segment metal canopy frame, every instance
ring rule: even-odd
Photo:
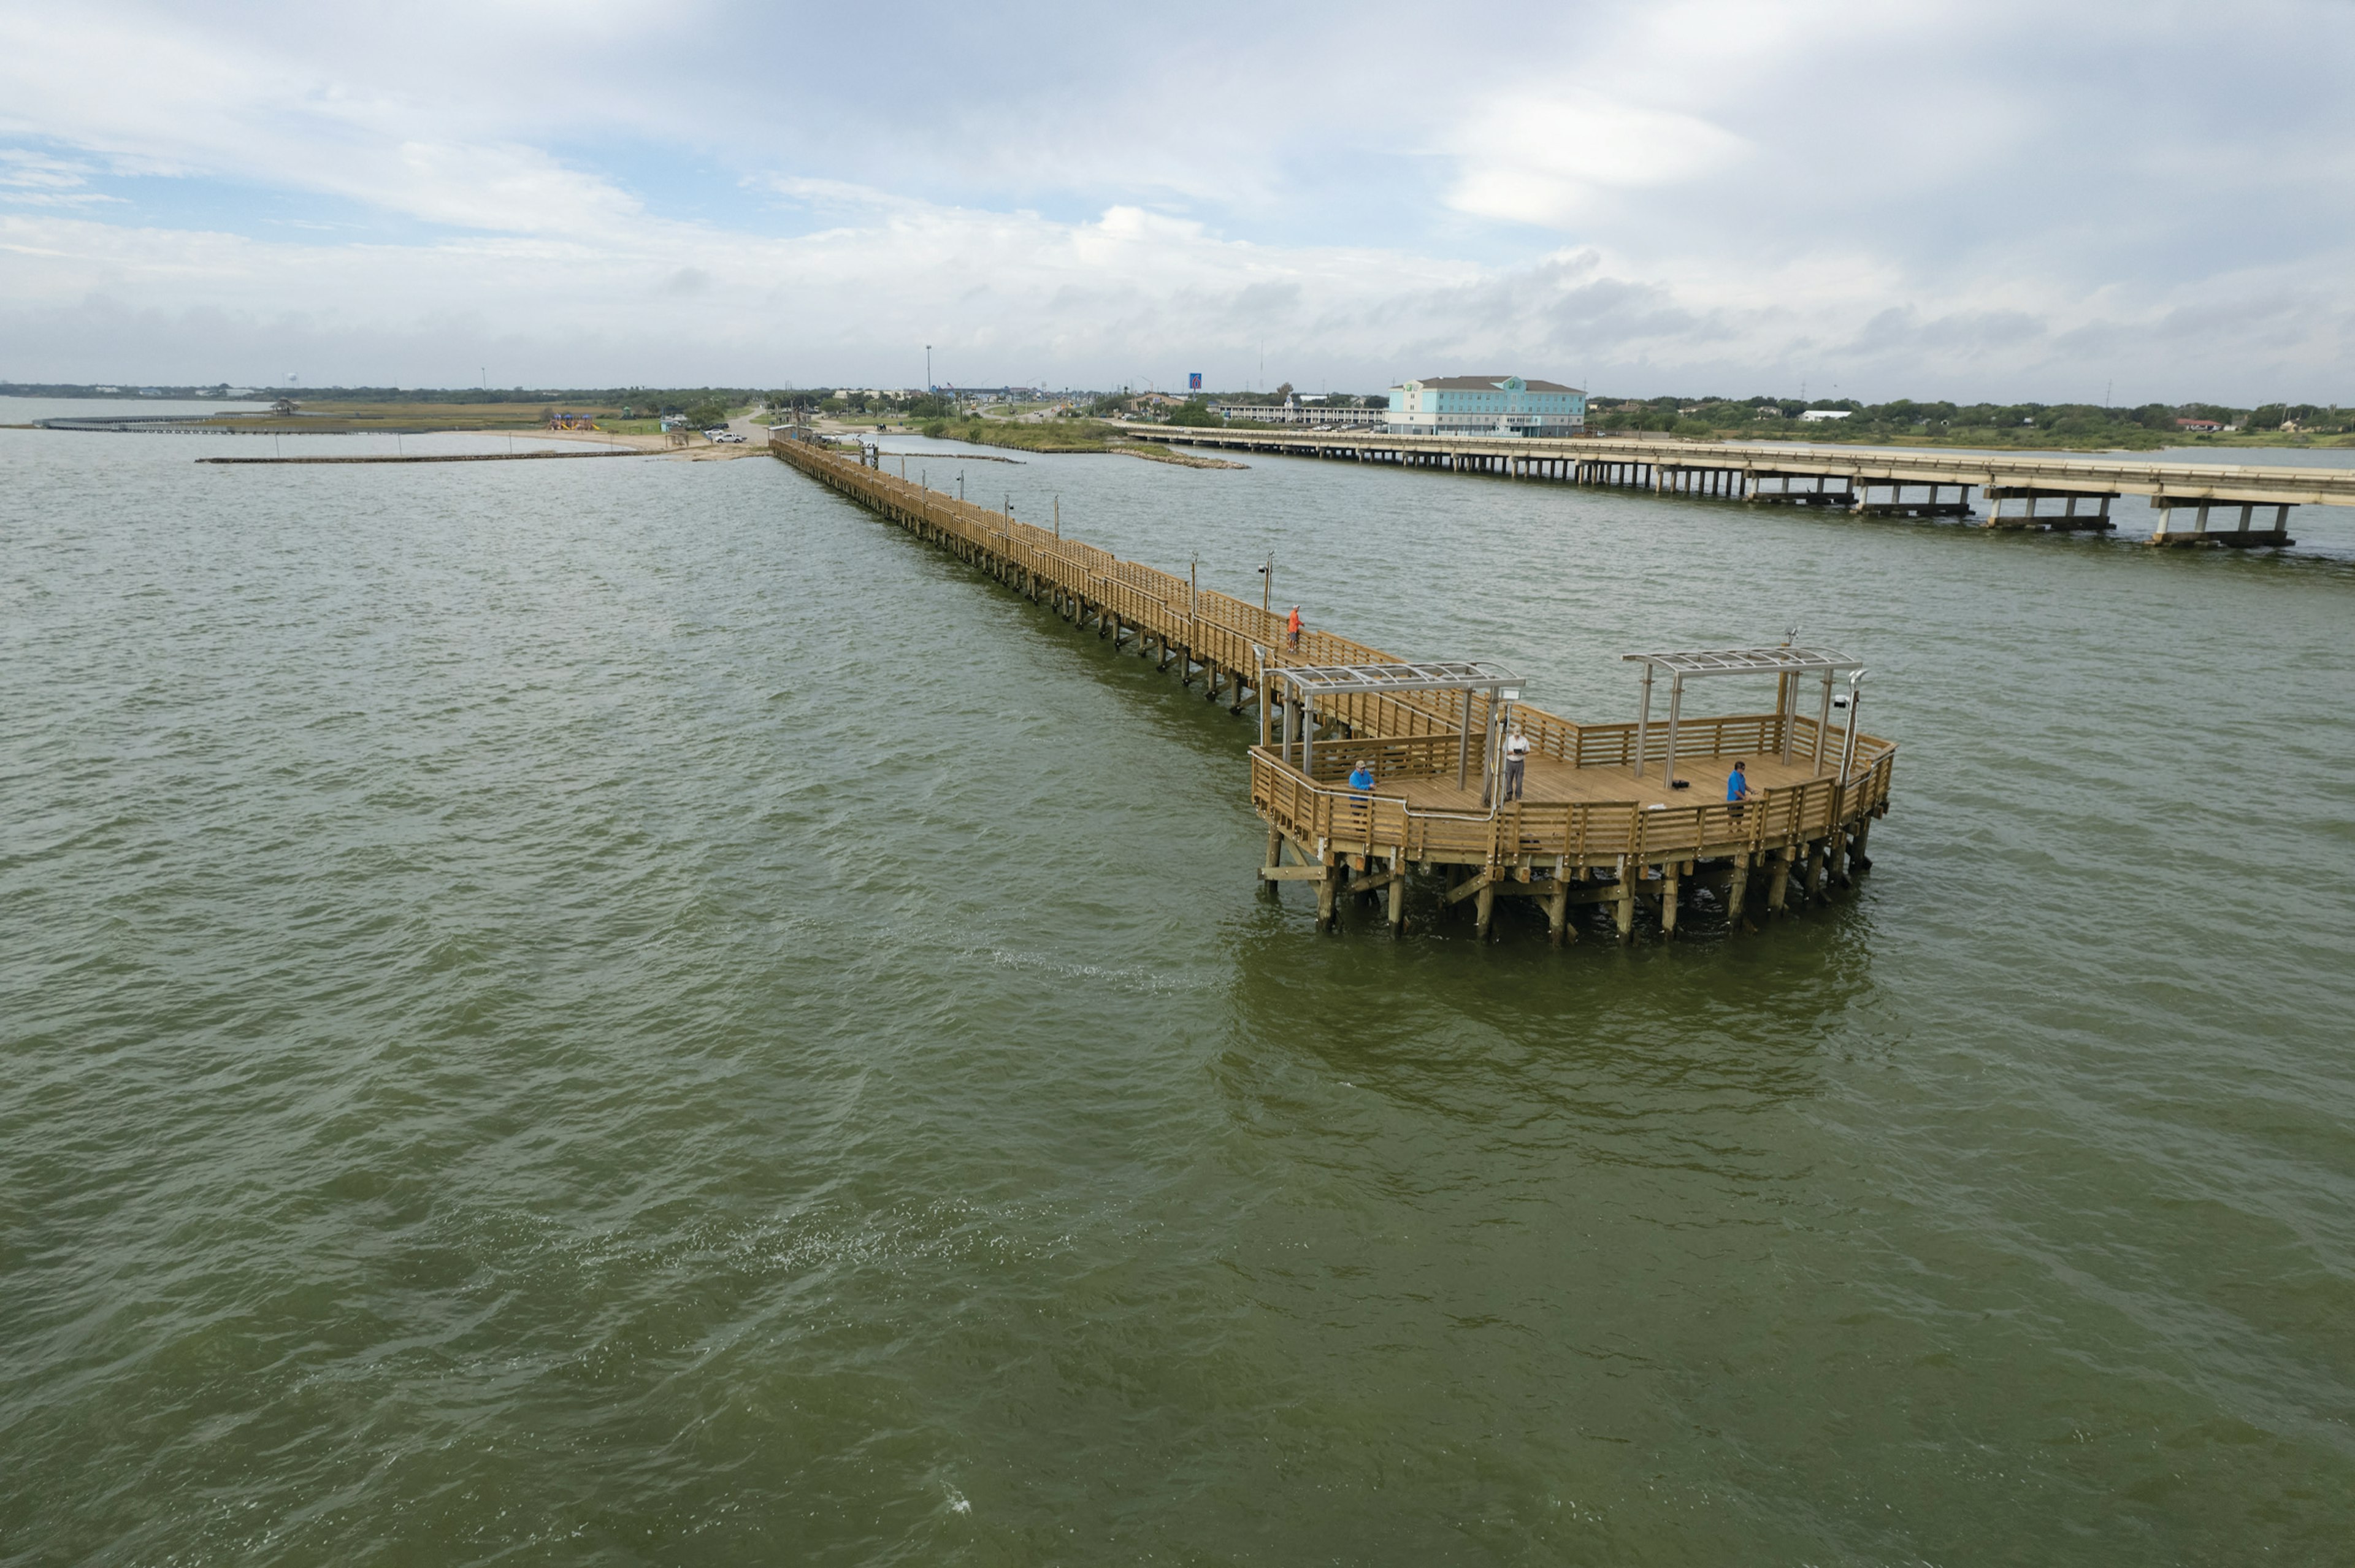
[[[1503,666],[1479,661],[1392,663],[1319,667],[1284,667],[1274,672],[1275,677],[1289,682],[1305,696],[1349,693],[1379,693],[1463,689],[1491,689],[1521,684],[1521,677]]]
[[[1772,674],[1777,677],[1777,718],[1783,739],[1782,762],[1790,763],[1798,676],[1819,673],[1822,683],[1821,707],[1812,761],[1814,770],[1820,774],[1832,704],[1835,675],[1849,671],[1850,690],[1848,750],[1851,755],[1856,731],[1857,688],[1865,672],[1861,663],[1834,650],[1785,645],[1769,647],[1624,654],[1623,662],[1639,663],[1645,667],[1636,748],[1635,775],[1643,777],[1654,677],[1662,671],[1669,676],[1670,690],[1664,783],[1672,789],[1676,784],[1676,741],[1682,686],[1685,679],[1716,676]]]
[[[1490,715],[1492,730],[1504,707],[1518,699],[1522,678],[1508,667],[1483,661],[1392,662],[1356,665],[1270,667],[1266,648],[1256,648],[1261,669],[1262,746],[1271,743],[1272,683],[1289,683],[1295,697],[1285,702],[1279,756],[1290,764],[1295,737],[1300,744],[1300,771],[1312,776],[1316,708],[1318,697],[1459,690],[1463,695],[1459,725],[1458,788],[1465,788],[1468,771],[1469,722],[1474,691],[1491,692]]]
[[[1676,676],[1699,676],[1839,671],[1862,667],[1860,663],[1833,650],[1784,645],[1761,648],[1623,654],[1623,662],[1639,662]]]

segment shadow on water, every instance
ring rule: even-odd
[[[1305,894],[1287,891],[1288,902],[1265,901],[1231,928],[1227,944],[1236,969],[1231,1008],[1260,1050],[1297,1058],[1407,1105],[1460,1120],[1559,1116],[1607,1123],[1712,1105],[1755,1109],[1815,1094],[1830,1027],[1879,1010],[1870,962],[1871,914],[1854,904],[1820,909],[1736,940],[1697,938],[1624,948],[1593,934],[1564,949],[1551,947],[1538,919],[1498,920],[1496,937],[1481,944],[1462,912],[1394,940],[1374,914],[1346,917],[1337,934],[1316,933]],[[1240,1056],[1228,1059],[1229,1091],[1247,1093],[1257,1073]],[[1435,917],[1436,897],[1421,901]]]

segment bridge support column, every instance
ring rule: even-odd
[[[2227,547],[2287,547],[2296,543],[2286,533],[2286,518],[2291,504],[2200,497],[2174,497],[2160,496],[2152,497],[2152,506],[2160,512],[2160,521],[2149,542],[2158,546]],[[2211,528],[2211,507],[2228,512],[2237,508],[2237,528]],[[2274,514],[2271,528],[2252,528],[2253,514],[2262,507],[2270,507]],[[2194,511],[2193,528],[2185,530],[2176,521],[2177,511]]]
[[[1769,470],[1746,471],[1750,502],[1809,507],[1836,507],[1855,509],[1858,498],[1855,482],[1849,475]],[[1768,481],[1774,482],[1774,489],[1765,487]],[[1796,487],[1803,482],[1806,488]]]
[[[2109,515],[2111,502],[2118,497],[2118,491],[2067,490],[2039,486],[1987,485],[1982,491],[1987,507],[1984,528],[2055,531],[2107,531],[2116,527]],[[2059,501],[2063,505],[2059,512],[2040,509],[2040,502]],[[2018,513],[2007,512],[2006,502],[2019,501],[2023,508]]]
[[[1968,517],[1968,485],[1941,482],[1909,480],[1859,480],[1855,511],[1877,516],[1918,517]],[[1905,494],[1910,488],[1927,492],[1923,499],[1909,499]],[[1876,500],[1872,492],[1884,488],[1889,493],[1887,500]],[[1949,489],[1955,493],[1952,501],[1944,497]]]

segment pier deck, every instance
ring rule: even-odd
[[[1294,648],[1279,618],[1265,609],[883,472],[879,464],[778,433],[770,451],[799,470],[1124,650],[1143,654],[1239,715],[1256,704],[1261,735],[1249,752],[1251,803],[1269,827],[1263,883],[1314,882],[1320,923],[1331,927],[1343,898],[1384,896],[1392,931],[1403,931],[1409,878],[1435,880],[1445,907],[1472,900],[1478,934],[1487,936],[1497,896],[1540,897],[1553,940],[1572,938],[1572,906],[1611,904],[1620,939],[1631,940],[1639,911],[1653,913],[1662,935],[1673,935],[1696,887],[1707,886],[1731,930],[1742,929],[1760,891],[1765,914],[1824,897],[1871,864],[1863,852],[1871,823],[1887,811],[1895,743],[1829,726],[1832,677],[1819,656],[1807,671],[1823,677],[1823,717],[1798,712],[1798,674],[1778,676],[1774,712],[1582,725],[1523,702],[1490,666],[1412,667],[1468,673],[1434,689],[1314,691],[1312,680],[1348,669],[1405,667],[1390,655],[1326,631],[1306,630]],[[1507,715],[1531,744],[1523,798],[1507,804],[1488,782]],[[1727,772],[1735,758],[1745,761],[1753,797],[1743,806],[1723,801]],[[1371,795],[1348,788],[1348,775],[1362,761],[1379,780]],[[1312,691],[1293,711],[1276,697],[1288,685]],[[1686,789],[1670,790],[1664,775],[1671,757]]]
[[[1521,801],[1525,805],[1625,804],[1666,809],[1722,800],[1733,758],[1698,758],[1684,752],[1677,777],[1690,787],[1672,790],[1657,766],[1639,779],[1628,765],[1575,767],[1551,757],[1533,756],[1528,764]],[[1411,809],[1432,812],[1486,813],[1489,804],[1483,799],[1485,775],[1476,773],[1459,790],[1451,773],[1400,780],[1376,788],[1374,795],[1400,799]],[[1753,792],[1801,784],[1818,774],[1805,760],[1785,763],[1775,754],[1744,754],[1745,773]]]

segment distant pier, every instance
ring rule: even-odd
[[[1593,436],[1553,438],[1388,435],[1367,430],[1267,432],[1138,425],[1125,432],[1130,439],[1580,485],[1625,487],[1689,497],[1828,508],[1866,515],[1971,517],[1974,488],[1986,509],[1978,526],[1997,529],[2105,532],[2115,528],[2111,504],[2129,496],[2144,496],[2161,516],[2149,541],[2156,546],[2289,547],[2288,511],[2300,505],[2355,506],[2355,470],[2296,466],[2137,462],[2133,460],[1970,453],[1902,448],[1870,449]]]
[[[1333,927],[1344,899],[1379,900],[1392,932],[1404,931],[1409,880],[1429,880],[1445,910],[1465,909],[1485,940],[1499,897],[1538,900],[1554,942],[1575,940],[1572,908],[1604,905],[1623,943],[1643,928],[1671,938],[1705,898],[1730,930],[1832,895],[1867,868],[1870,827],[1887,811],[1896,744],[1864,733],[1855,724],[1862,673],[1854,661],[1827,650],[1792,647],[1628,655],[1644,670],[1644,709],[1635,723],[1581,725],[1519,700],[1521,681],[1493,664],[1407,662],[1325,631],[1305,630],[1295,648],[1272,612],[884,472],[875,457],[857,457],[779,433],[770,451],[797,469],[1118,646],[1141,654],[1239,715],[1256,705],[1261,736],[1250,753],[1251,803],[1269,827],[1260,881],[1312,883],[1321,926]],[[1680,708],[1685,681],[1742,675],[1774,681],[1774,711],[1695,718]],[[1518,798],[1508,800],[1508,736],[1529,741]],[[1729,803],[1726,781],[1736,760],[1748,763],[1750,798]],[[1666,676],[1666,712],[1655,717],[1655,677]],[[1374,776],[1370,789],[1349,784],[1362,763]]]

